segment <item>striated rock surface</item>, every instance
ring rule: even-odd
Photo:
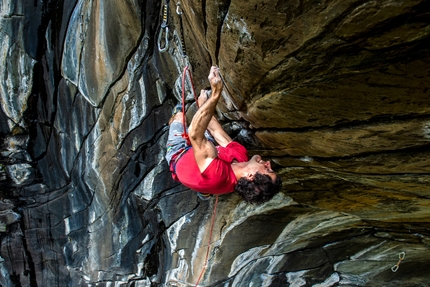
[[[1,67],[0,72],[0,196],[0,286],[195,286],[205,266],[199,286],[428,286],[430,259],[430,4],[425,0],[265,1],[182,1],[178,7],[173,1],[49,0],[23,1],[2,0],[0,4]],[[208,86],[207,73],[213,63],[220,67],[225,86],[216,114],[230,134],[253,154],[258,153],[272,160],[283,181],[283,190],[272,200],[260,206],[247,205],[235,194],[220,196],[211,238],[212,217],[216,200],[202,201],[194,193],[171,179],[164,157],[170,111],[180,98],[182,73],[186,63],[190,65],[196,91]],[[166,30],[168,41],[167,52],[160,53],[157,42],[161,32],[163,43]],[[168,5],[167,30],[161,28],[164,3]],[[189,80],[186,86],[187,101],[192,102],[192,89]],[[185,51],[181,44],[181,21],[183,26]]]

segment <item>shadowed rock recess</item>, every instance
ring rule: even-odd
[[[211,65],[219,65],[225,85],[216,115],[234,139],[244,144],[251,153],[270,159],[283,180],[283,190],[270,201],[260,206],[247,205],[235,194],[221,196],[214,224],[207,267],[199,286],[430,286],[430,2],[423,0],[374,0],[266,1],[256,0],[182,1],[176,14],[176,1],[167,1],[168,48],[165,53],[160,52],[157,44],[165,1],[111,0],[2,0],[0,4],[0,98],[1,102],[0,119],[1,150],[0,159],[0,286],[194,286],[204,266],[215,199],[201,201],[194,192],[173,181],[163,157],[171,109],[180,99],[183,67],[189,62],[197,92],[208,85],[207,75]],[[188,58],[182,58],[181,21]],[[190,82],[186,86],[187,100],[193,102]]]

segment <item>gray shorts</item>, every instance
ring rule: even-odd
[[[169,129],[169,133],[167,142],[166,146],[167,150],[166,153],[165,158],[169,166],[171,160],[173,156],[187,146],[186,142],[184,138],[182,138],[182,134],[184,130],[183,128],[183,124],[179,122],[172,122]]]
[[[178,153],[182,151],[182,149],[186,148],[187,146],[186,139],[182,138],[182,134],[184,130],[183,125],[181,122],[172,122],[169,128],[169,132],[168,139],[166,145],[166,149],[167,149],[166,153],[165,158],[169,166],[170,166],[170,162],[173,156]],[[215,144],[215,141],[211,134],[207,131],[206,130],[205,135],[207,139]]]

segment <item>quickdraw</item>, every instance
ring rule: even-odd
[[[396,272],[398,269],[400,265],[400,264],[405,257],[405,252],[400,252],[399,255],[399,259],[397,264],[396,264],[391,268],[392,272]]]
[[[184,33],[182,17],[182,11],[180,7],[180,2],[177,2],[176,6],[176,13],[178,14],[180,21],[180,33],[181,49],[181,53],[183,58],[186,58],[187,56],[185,43],[184,38]]]
[[[167,0],[163,7],[163,14],[162,21],[158,38],[157,45],[158,43],[158,48],[160,52],[164,52],[167,51],[169,45],[168,36],[168,10],[169,0]],[[163,45],[162,40],[163,42],[163,32],[164,34],[164,46],[161,45]]]

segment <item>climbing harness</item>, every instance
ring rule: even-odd
[[[187,147],[183,148],[176,154],[172,157],[171,166],[172,164],[172,170],[171,170],[175,177],[177,177],[176,174],[176,167],[177,163],[182,156],[192,147],[190,146],[185,146]]]
[[[161,23],[159,35],[157,45],[158,43],[158,48],[160,52],[164,52],[167,51],[169,45],[168,36],[168,27],[167,23],[168,19],[168,10],[169,0],[166,0],[166,1],[163,7],[163,12],[162,23]],[[164,37],[164,46],[162,46],[163,34],[163,32],[165,36]]]
[[[400,264],[405,257],[405,252],[400,252],[399,255],[399,259],[398,263],[394,265],[391,269],[394,273],[395,272],[398,270]]]
[[[207,267],[208,260],[212,237],[214,224],[215,220],[218,202],[218,195],[216,195],[216,200],[214,206],[213,214],[212,217],[210,233],[208,243],[204,265],[199,276],[197,281],[195,285],[195,287],[197,287]]]

